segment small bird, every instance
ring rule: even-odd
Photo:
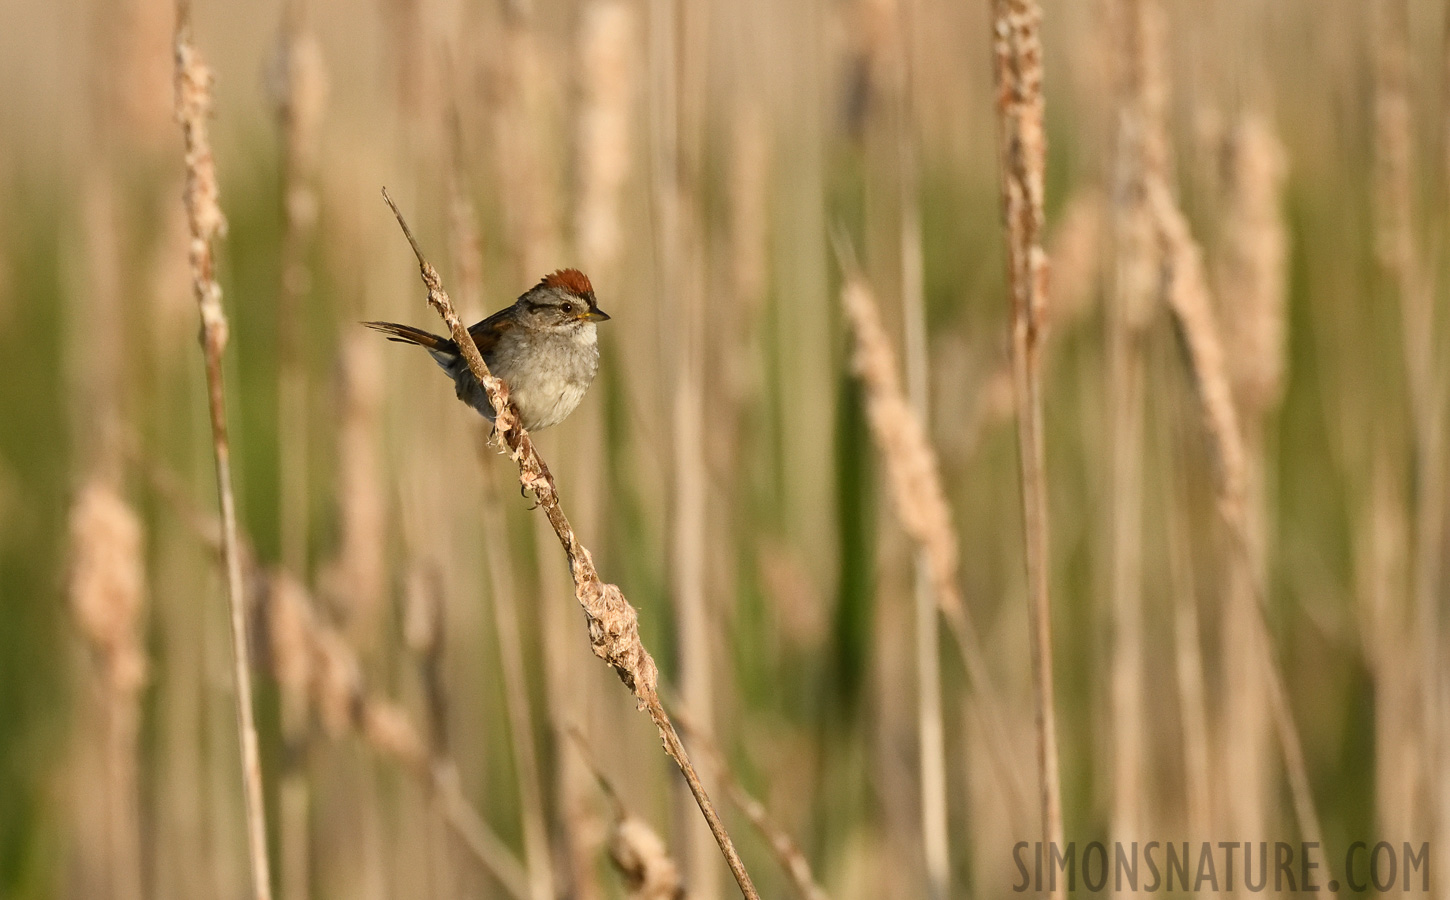
[[[558,424],[578,406],[599,369],[599,355],[596,324],[611,318],[599,308],[588,276],[570,267],[549,274],[511,305],[493,314],[468,329],[490,371],[506,383],[525,430],[534,431]],[[496,414],[482,386],[473,375],[454,340],[405,325],[388,322],[364,322],[366,326],[388,335],[390,340],[422,346],[455,382],[457,397],[493,422]]]

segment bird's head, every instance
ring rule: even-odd
[[[546,276],[537,284],[517,300],[522,319],[531,327],[549,331],[568,332],[586,328],[591,329],[595,323],[609,320],[610,316],[599,309],[592,286],[587,276],[575,269],[561,269]]]

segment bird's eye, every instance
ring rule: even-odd
[[[574,305],[566,301],[561,307],[564,314],[568,315],[572,315],[574,312]]]

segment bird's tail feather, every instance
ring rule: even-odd
[[[367,327],[387,335],[391,341],[420,345],[432,351],[456,352],[454,342],[426,331],[402,324],[378,321],[362,322]]]

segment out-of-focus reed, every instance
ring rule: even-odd
[[[1041,353],[1046,329],[1048,260],[1043,249],[1046,148],[1041,31],[1042,12],[1035,0],[994,0],[992,24],[994,69],[997,97],[1001,191],[1007,248],[1007,286],[1010,302],[1011,349],[1019,451],[1019,463],[1037,740],[1037,770],[1043,845],[1063,844],[1064,833],[1053,678],[1053,651],[1049,590],[1048,509],[1044,451]],[[1067,884],[1056,880],[1052,892],[1054,900],[1066,897]]]
[[[233,489],[223,375],[223,353],[228,341],[229,328],[215,273],[213,242],[227,226],[219,205],[219,189],[207,125],[212,109],[212,75],[191,40],[189,5],[183,0],[179,3],[175,38],[176,116],[184,135],[186,180],[184,194],[191,238],[189,253],[193,290],[200,312],[209,409],[221,513],[222,554],[225,566],[232,641],[232,655],[242,775],[253,895],[259,900],[270,900],[272,893],[259,747],[253,705],[249,643],[235,499]]]

